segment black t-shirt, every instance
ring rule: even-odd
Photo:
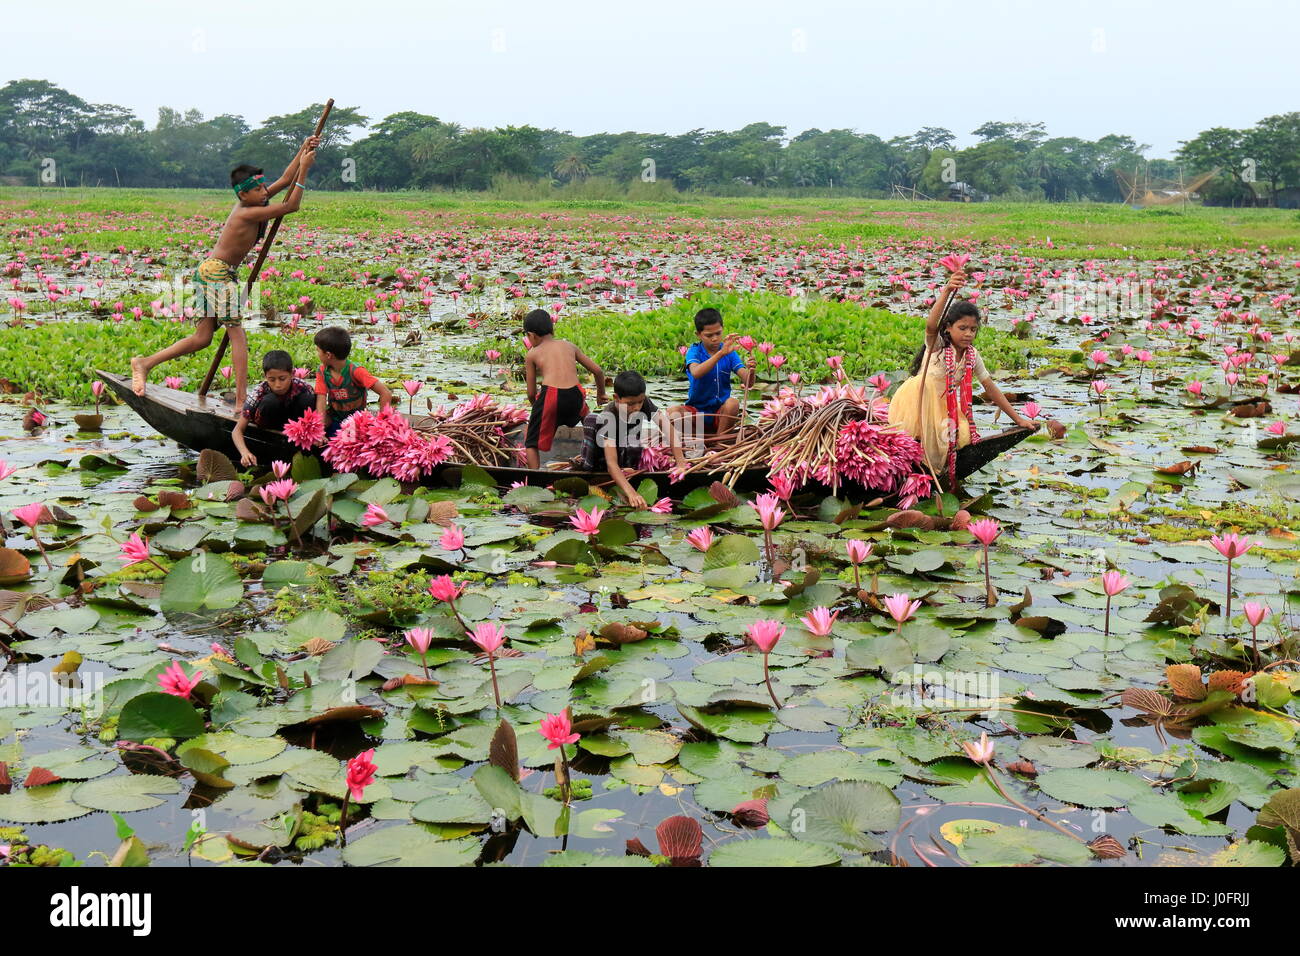
[[[288,391],[283,397],[275,395],[265,381],[259,384],[246,400],[242,413],[251,425],[269,430],[281,430],[287,422],[299,419],[309,409],[315,407],[315,395],[311,386],[301,379],[295,378]]]

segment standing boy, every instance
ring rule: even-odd
[[[605,377],[603,370],[570,342],[555,338],[552,318],[546,311],[536,308],[525,317],[524,330],[529,347],[525,361],[527,393],[532,406],[525,442],[527,467],[535,470],[540,467],[540,451],[550,451],[557,427],[577,425],[588,413],[584,392],[578,384],[577,365],[581,365],[595,376],[598,406],[605,403]],[[546,384],[538,386],[538,377]]]
[[[135,394],[144,396],[148,373],[159,364],[207,348],[219,323],[225,328],[231,342],[236,384],[236,407],[241,407],[246,399],[248,368],[247,337],[240,323],[241,290],[237,278],[237,269],[257,241],[264,237],[267,221],[298,211],[305,186],[304,182],[314,161],[319,138],[312,136],[307,138],[280,178],[270,185],[265,183],[261,168],[244,165],[237,166],[231,173],[231,184],[238,201],[225,222],[217,243],[210,256],[196,268],[193,278],[196,330],[184,339],[147,357],[136,356],[131,359],[132,387]],[[271,207],[269,199],[287,187],[293,189],[286,202]]]

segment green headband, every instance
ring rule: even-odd
[[[236,195],[248,190],[254,186],[260,184],[264,184],[264,179],[263,174],[256,174],[249,177],[233,187]]]

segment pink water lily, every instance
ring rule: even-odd
[[[840,611],[831,612],[828,608],[821,606],[814,609],[800,619],[809,632],[817,636],[827,636],[831,633],[832,627]]]
[[[465,539],[464,531],[460,527],[453,523],[446,528],[440,537],[439,542],[440,546],[445,550],[450,551],[458,551],[464,549]]]
[[[452,603],[463,594],[464,588],[456,585],[450,575],[445,574],[433,578],[428,589],[430,594],[437,600],[448,603]]]
[[[1212,546],[1227,559],[1228,564],[1227,569],[1226,598],[1223,618],[1226,623],[1231,617],[1232,577],[1232,561],[1246,553],[1255,545],[1236,533],[1229,533],[1221,536],[1212,536],[1210,540]]]
[[[1198,397],[1202,394],[1204,387],[1204,383],[1198,380],[1193,380],[1188,382],[1185,387],[1186,391],[1193,395]]]
[[[1243,602],[1243,612],[1252,630],[1252,650],[1255,666],[1258,670],[1260,664],[1260,658],[1257,640],[1257,630],[1271,612],[1270,608],[1266,605],[1251,601]]]
[[[761,525],[766,532],[770,532],[779,526],[784,519],[785,512],[780,505],[780,499],[776,493],[766,493],[758,496],[750,505],[758,512]]]
[[[600,524],[607,510],[593,507],[589,513],[581,508],[576,509],[576,514],[570,517],[570,522],[576,530],[580,533],[592,536],[598,533]]]
[[[1036,402],[1028,401],[1022,408],[1022,412],[1025,417],[1031,420],[1036,419],[1041,412],[1041,408]]]
[[[664,497],[656,501],[654,505],[650,506],[649,511],[658,514],[672,514],[673,506],[672,498]]]
[[[963,750],[969,759],[978,764],[988,764],[993,759],[995,752],[994,744],[990,741],[986,732],[982,732],[979,741],[963,741],[961,745]]]
[[[403,388],[409,396],[413,397],[420,391],[423,383],[417,380],[406,380],[401,383]]]
[[[201,681],[201,672],[196,672],[192,677],[186,675],[179,662],[173,661],[168,668],[158,675],[157,681],[162,691],[167,694],[188,699],[194,689]]]
[[[961,271],[970,260],[970,256],[966,254],[949,254],[939,260],[939,264],[950,272],[954,272]]]
[[[419,653],[425,680],[430,679],[425,658],[434,634],[430,628],[413,628],[405,631],[404,636],[407,643]]]
[[[547,714],[542,718],[539,728],[539,732],[548,742],[548,749],[552,750],[561,748],[565,745],[576,743],[580,738],[580,734],[573,731],[570,717],[566,708],[564,712],[557,714]]]
[[[895,593],[884,600],[884,605],[889,614],[898,623],[897,632],[901,633],[902,624],[913,617],[919,609],[922,603],[919,599],[913,600],[905,593]]]
[[[169,376],[164,379],[164,384],[166,388],[177,390],[183,386],[185,379],[178,376]]]
[[[1104,628],[1104,637],[1108,637],[1112,598],[1128,588],[1131,582],[1121,572],[1114,570],[1109,570],[1102,575],[1102,584],[1106,597]]]
[[[697,549],[702,552],[707,552],[711,546],[715,536],[709,527],[705,526],[695,529],[687,534],[686,539]]]
[[[380,505],[373,503],[369,503],[361,519],[361,524],[365,527],[369,528],[390,522],[391,518],[387,513]]]
[[[277,479],[283,479],[288,475],[291,469],[291,465],[287,462],[280,460],[272,462],[271,468],[273,473]]]
[[[747,630],[747,638],[763,652],[763,665],[765,682],[774,705],[779,709],[781,705],[775,694],[770,675],[769,664],[769,657],[770,653],[786,630],[785,626],[774,620],[768,619],[753,621]]]
[[[37,530],[37,526],[45,515],[45,506],[38,501],[12,510],[12,514],[22,523],[26,525],[30,530],[32,538],[36,544],[45,562],[48,569],[52,570],[53,566],[39,537]]]
[[[792,495],[796,489],[795,481],[787,473],[774,473],[769,476],[769,482],[772,487],[775,494],[783,501],[788,503]]]
[[[285,478],[269,483],[265,486],[270,494],[277,500],[286,501],[294,494],[298,487],[297,482],[291,479]]]
[[[363,799],[365,789],[374,782],[377,766],[373,760],[376,751],[372,748],[359,754],[348,761],[346,773],[346,784],[350,796],[354,801]]]
[[[986,606],[990,607],[995,603],[996,595],[991,586],[991,581],[988,549],[1001,533],[1000,525],[995,519],[983,518],[970,523],[967,530],[980,542],[982,546],[986,599]]]
[[[126,558],[129,564],[137,563],[151,559],[150,549],[146,540],[137,532],[130,535],[126,542],[121,545],[121,555]]]
[[[1281,437],[1286,435],[1287,432],[1287,428],[1285,423],[1281,421],[1275,421],[1265,428],[1270,434]]]
[[[323,418],[315,409],[307,409],[299,419],[286,423],[283,429],[286,438],[296,446],[305,450],[314,448],[325,441],[325,426]]]

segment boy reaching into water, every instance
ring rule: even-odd
[[[306,139],[280,178],[269,185],[265,183],[262,169],[247,165],[236,166],[231,175],[231,184],[238,201],[225,222],[216,245],[208,259],[199,264],[193,275],[196,330],[184,339],[147,357],[136,356],[131,359],[132,387],[136,395],[144,395],[149,372],[159,364],[207,348],[219,324],[226,329],[230,339],[236,383],[236,408],[245,404],[248,372],[247,337],[240,323],[240,303],[242,291],[237,280],[238,268],[255,244],[264,237],[267,222],[299,210],[305,179],[314,161],[319,138],[312,135]],[[269,199],[287,187],[293,190],[286,201],[271,207]]]
[[[724,335],[722,315],[716,308],[703,308],[696,313],[694,320],[698,341],[686,351],[684,361],[689,383],[686,405],[673,407],[669,412],[673,417],[698,420],[704,434],[713,433],[720,435],[729,433],[739,420],[739,401],[731,395],[731,375],[738,372],[745,389],[751,388],[755,377],[755,358],[742,359],[737,351],[738,334]],[[697,434],[697,428],[691,427],[689,434]]]
[[[299,418],[316,404],[313,389],[303,380],[295,377],[292,359],[287,351],[273,350],[266,353],[263,360],[264,381],[257,386],[244,405],[232,435],[233,442],[240,455],[241,465],[256,466],[258,461],[248,448],[244,438],[247,426],[279,431],[289,422]]]
[[[592,373],[596,383],[596,401],[599,406],[606,402],[604,371],[569,341],[555,338],[552,318],[545,310],[535,309],[524,318],[524,329],[529,346],[525,361],[526,385],[532,408],[525,440],[527,468],[537,470],[540,466],[540,452],[551,449],[557,427],[577,425],[589,414],[583,390],[578,383],[576,367],[580,365]],[[539,376],[544,384],[538,386]]]
[[[660,410],[647,396],[645,378],[635,371],[624,371],[614,378],[613,387],[615,399],[598,414],[587,415],[584,420],[583,467],[589,471],[605,471],[611,476],[626,500],[635,509],[645,509],[647,502],[629,483],[626,472],[640,471],[643,454],[648,444],[645,426],[651,424],[656,426],[670,449],[674,461],[679,470],[688,467],[679,438],[668,414]]]
[[[891,397],[888,418],[921,443],[929,468],[955,486],[956,451],[978,439],[972,408],[972,381],[979,381],[987,397],[1018,426],[1037,430],[1040,425],[1027,419],[1016,410],[994,382],[973,344],[980,327],[980,310],[967,300],[948,307],[949,301],[966,282],[965,272],[953,271],[927,316],[924,346],[916,354],[908,378]],[[1057,438],[1064,434],[1064,425],[1049,420],[1048,429]],[[920,381],[926,353],[931,353],[924,384]]]
[[[364,368],[348,360],[351,349],[351,336],[343,327],[327,327],[317,332],[314,339],[320,366],[317,373],[314,389],[317,399],[317,411],[324,418],[326,438],[332,437],[347,418],[366,407],[368,400],[368,391],[373,390],[379,396],[381,409],[390,406],[394,400],[390,389]]]

